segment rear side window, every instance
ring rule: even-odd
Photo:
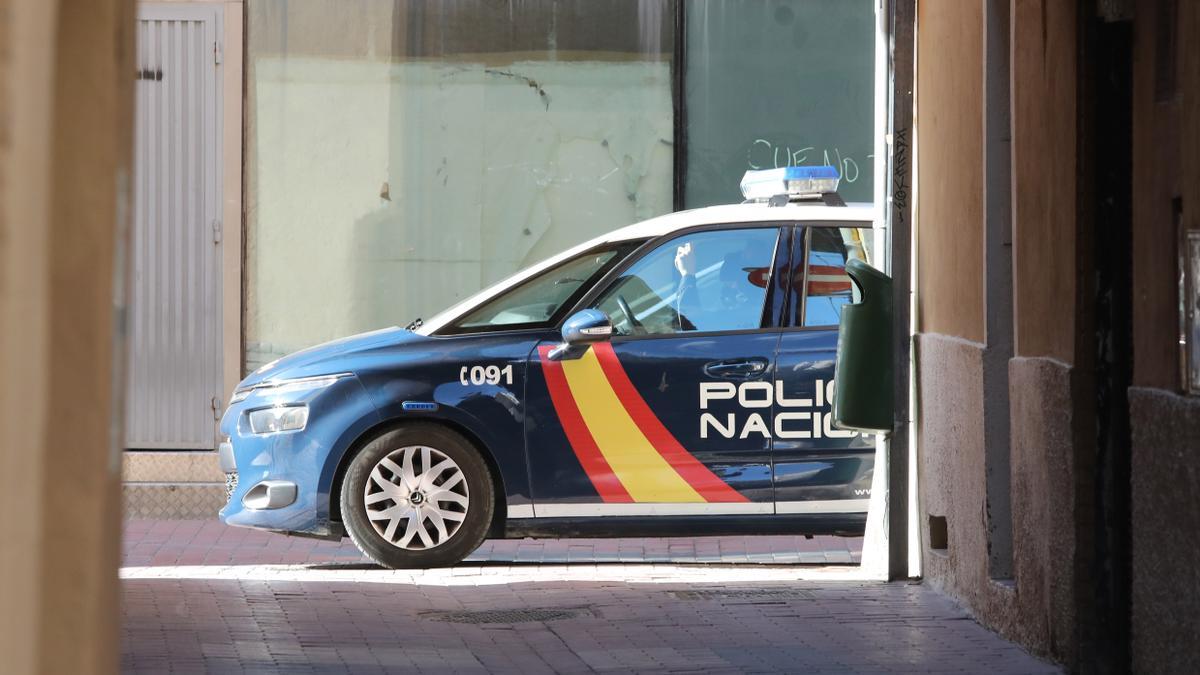
[[[853,257],[870,263],[870,243],[871,230],[862,228],[824,227],[808,227],[807,231],[806,262],[804,273],[803,327],[838,326],[841,307],[859,300],[859,291],[845,271],[846,262]]]

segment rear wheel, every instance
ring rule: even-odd
[[[434,424],[413,424],[381,434],[365,446],[351,461],[342,483],[340,503],[343,522],[353,542],[369,558],[388,568],[423,568],[449,566],[458,563],[481,544],[489,528],[494,510],[494,482],[487,465],[474,446],[456,433]]]

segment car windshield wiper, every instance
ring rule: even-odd
[[[411,322],[406,326],[406,330],[410,330],[411,331],[422,326],[424,321],[418,317]]]

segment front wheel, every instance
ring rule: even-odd
[[[340,501],[343,522],[353,542],[365,555],[383,566],[394,569],[442,567],[458,563],[482,544],[491,523],[494,509],[494,482],[486,462],[468,441],[446,428],[429,424],[414,424],[383,433],[368,443],[352,460],[343,479]]]

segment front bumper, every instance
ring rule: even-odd
[[[219,447],[219,461],[226,478],[228,502],[220,512],[221,521],[229,525],[324,536],[330,536],[328,483],[333,467],[360,430],[378,422],[378,413],[356,376],[347,376],[322,389],[278,394],[269,389],[253,391],[248,398],[231,406],[222,418],[221,431],[226,440]],[[309,406],[308,423],[303,430],[262,435],[251,433],[246,413],[264,407],[299,404]]]

